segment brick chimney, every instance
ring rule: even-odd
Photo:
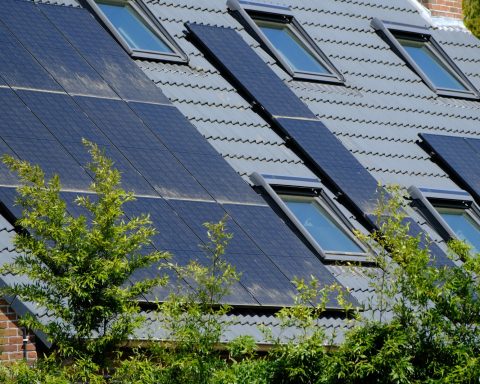
[[[443,17],[456,19],[463,20],[462,5],[462,0],[420,0],[421,4],[423,5],[431,11],[432,16],[437,17]]]

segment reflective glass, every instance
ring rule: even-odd
[[[132,49],[146,50],[151,51],[172,53],[173,52],[145,22],[135,9],[128,4],[118,4],[106,2],[97,2],[97,3],[101,10]]]
[[[466,89],[455,77],[450,70],[431,50],[426,42],[406,39],[401,38],[397,38],[398,41],[437,88],[458,90],[465,91]]]
[[[325,251],[336,252],[347,252],[362,253],[364,252],[344,231],[333,219],[325,209],[312,198],[308,198],[288,196],[281,196],[282,199],[295,216],[310,234]]]
[[[480,252],[480,227],[467,212],[463,209],[441,208],[436,208],[440,214],[457,236],[460,239],[465,241],[473,247],[476,252]]]
[[[311,51],[295,34],[291,29],[288,24],[255,20],[255,22],[278,52],[279,52],[295,71],[319,73],[326,74],[330,73],[326,67],[322,65],[318,59],[313,55]]]

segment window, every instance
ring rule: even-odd
[[[133,57],[141,58],[158,59],[173,61],[186,61],[186,55],[182,52],[178,46],[151,14],[146,6],[139,0],[87,0],[91,7],[121,44]]]
[[[446,223],[455,234],[457,238],[466,242],[470,245],[475,252],[480,252],[480,226],[477,218],[469,209],[449,207],[435,206],[440,215]]]
[[[462,72],[443,50],[430,33],[428,29],[421,27],[381,21],[377,19],[373,19],[372,26],[382,35],[392,48],[431,89],[440,95],[467,98],[479,98],[478,92],[472,84]]]
[[[339,83],[344,81],[342,76],[295,19],[288,7],[256,3],[248,1],[229,0],[227,4],[239,19],[253,34],[266,49],[291,76],[297,79],[308,80],[318,80]]]
[[[410,187],[409,191],[411,195],[417,203],[417,206],[437,232],[447,241],[456,238],[464,241],[472,246],[472,250],[476,252],[480,252],[480,211],[470,195],[463,191],[447,191],[427,189],[419,189],[415,187]]]
[[[285,203],[289,210],[294,214],[297,219],[321,247],[326,253],[364,253],[359,246],[345,231],[339,224],[335,222],[331,214],[320,204],[319,200],[313,197],[307,197],[295,195],[281,195],[280,197]]]
[[[328,197],[319,180],[285,176],[260,175],[254,172],[250,177],[254,184],[263,188],[288,218],[291,222],[310,244],[324,259],[342,261],[368,261],[367,250],[361,242],[356,239],[352,231],[352,226],[338,208],[332,199]]]

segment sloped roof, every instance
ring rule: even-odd
[[[375,17],[389,21],[429,26],[427,22],[410,0],[314,0],[306,2],[301,0],[280,0],[276,2],[289,6],[297,19],[346,79],[344,86],[293,80],[260,45],[228,11],[225,0],[144,0],[153,13],[190,58],[188,64],[177,64],[136,59],[137,64],[171,102],[185,116],[246,182],[250,182],[249,175],[253,172],[308,177],[316,177],[304,162],[256,111],[186,36],[184,23],[193,22],[234,28],[255,51],[325,124],[376,179],[385,184],[397,183],[406,188],[412,186],[446,189],[460,189],[417,143],[419,133],[434,133],[472,137],[480,136],[480,102],[438,96],[398,57],[370,26],[371,19]],[[432,34],[475,86],[480,89],[480,41],[462,28],[443,28],[436,26],[432,27]],[[371,294],[362,267],[341,266],[328,266],[331,273],[343,284],[352,288],[352,295],[362,303]],[[41,0],[37,2],[78,7],[77,0]],[[418,214],[410,212],[427,231],[429,227]],[[435,242],[442,243],[438,235],[428,230]],[[356,220],[344,206],[339,207],[352,220]],[[181,218],[189,227],[188,219]],[[334,193],[327,191],[333,199]]]

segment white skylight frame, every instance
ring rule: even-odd
[[[315,81],[332,83],[337,84],[343,84],[346,80],[342,75],[295,18],[289,7],[244,0],[227,0],[227,5],[229,9],[237,14],[252,33],[254,38],[256,38],[276,60],[281,67],[293,78],[297,80]],[[279,22],[287,24],[292,32],[308,49],[315,59],[327,69],[330,73],[322,73],[302,71],[295,70],[284,57],[269,40],[255,22],[252,16],[255,14],[260,15],[275,22]]]
[[[250,175],[250,178],[255,185],[263,188],[281,210],[317,253],[326,261],[353,262],[371,262],[372,260],[370,255],[372,251],[353,234],[356,229],[337,207],[334,201],[327,196],[320,181],[316,179],[274,175],[263,175],[255,172]],[[321,246],[287,206],[279,195],[289,194],[293,196],[307,197],[311,198],[324,209],[334,222],[363,252],[353,252],[325,251]]]
[[[480,93],[435,39],[426,27],[386,21],[374,18],[371,22],[372,27],[382,36],[398,56],[405,61],[408,66],[417,74],[432,91],[441,96],[471,99],[480,99]],[[422,40],[426,43],[428,48],[437,59],[446,66],[451,75],[465,88],[465,91],[447,88],[441,88],[436,86],[425,72],[419,66],[397,39],[395,34],[399,34],[408,39],[409,38],[413,41],[418,40]]]
[[[130,5],[138,14],[148,28],[166,45],[170,48],[172,52],[166,52],[138,49],[131,47],[128,43],[97,4],[97,0],[85,0],[91,9],[115,38],[129,55],[134,58],[155,60],[182,63],[188,63],[188,57],[167,31],[156,18],[142,0],[100,0],[104,2],[119,5]]]
[[[438,211],[436,207],[452,208],[457,209],[463,209],[476,224],[480,226],[480,208],[475,202],[472,196],[465,191],[461,190],[442,190],[426,188],[420,188],[412,186],[407,190],[414,201],[414,205],[422,212],[429,223],[438,234],[446,241],[454,239],[458,239],[458,237]]]

